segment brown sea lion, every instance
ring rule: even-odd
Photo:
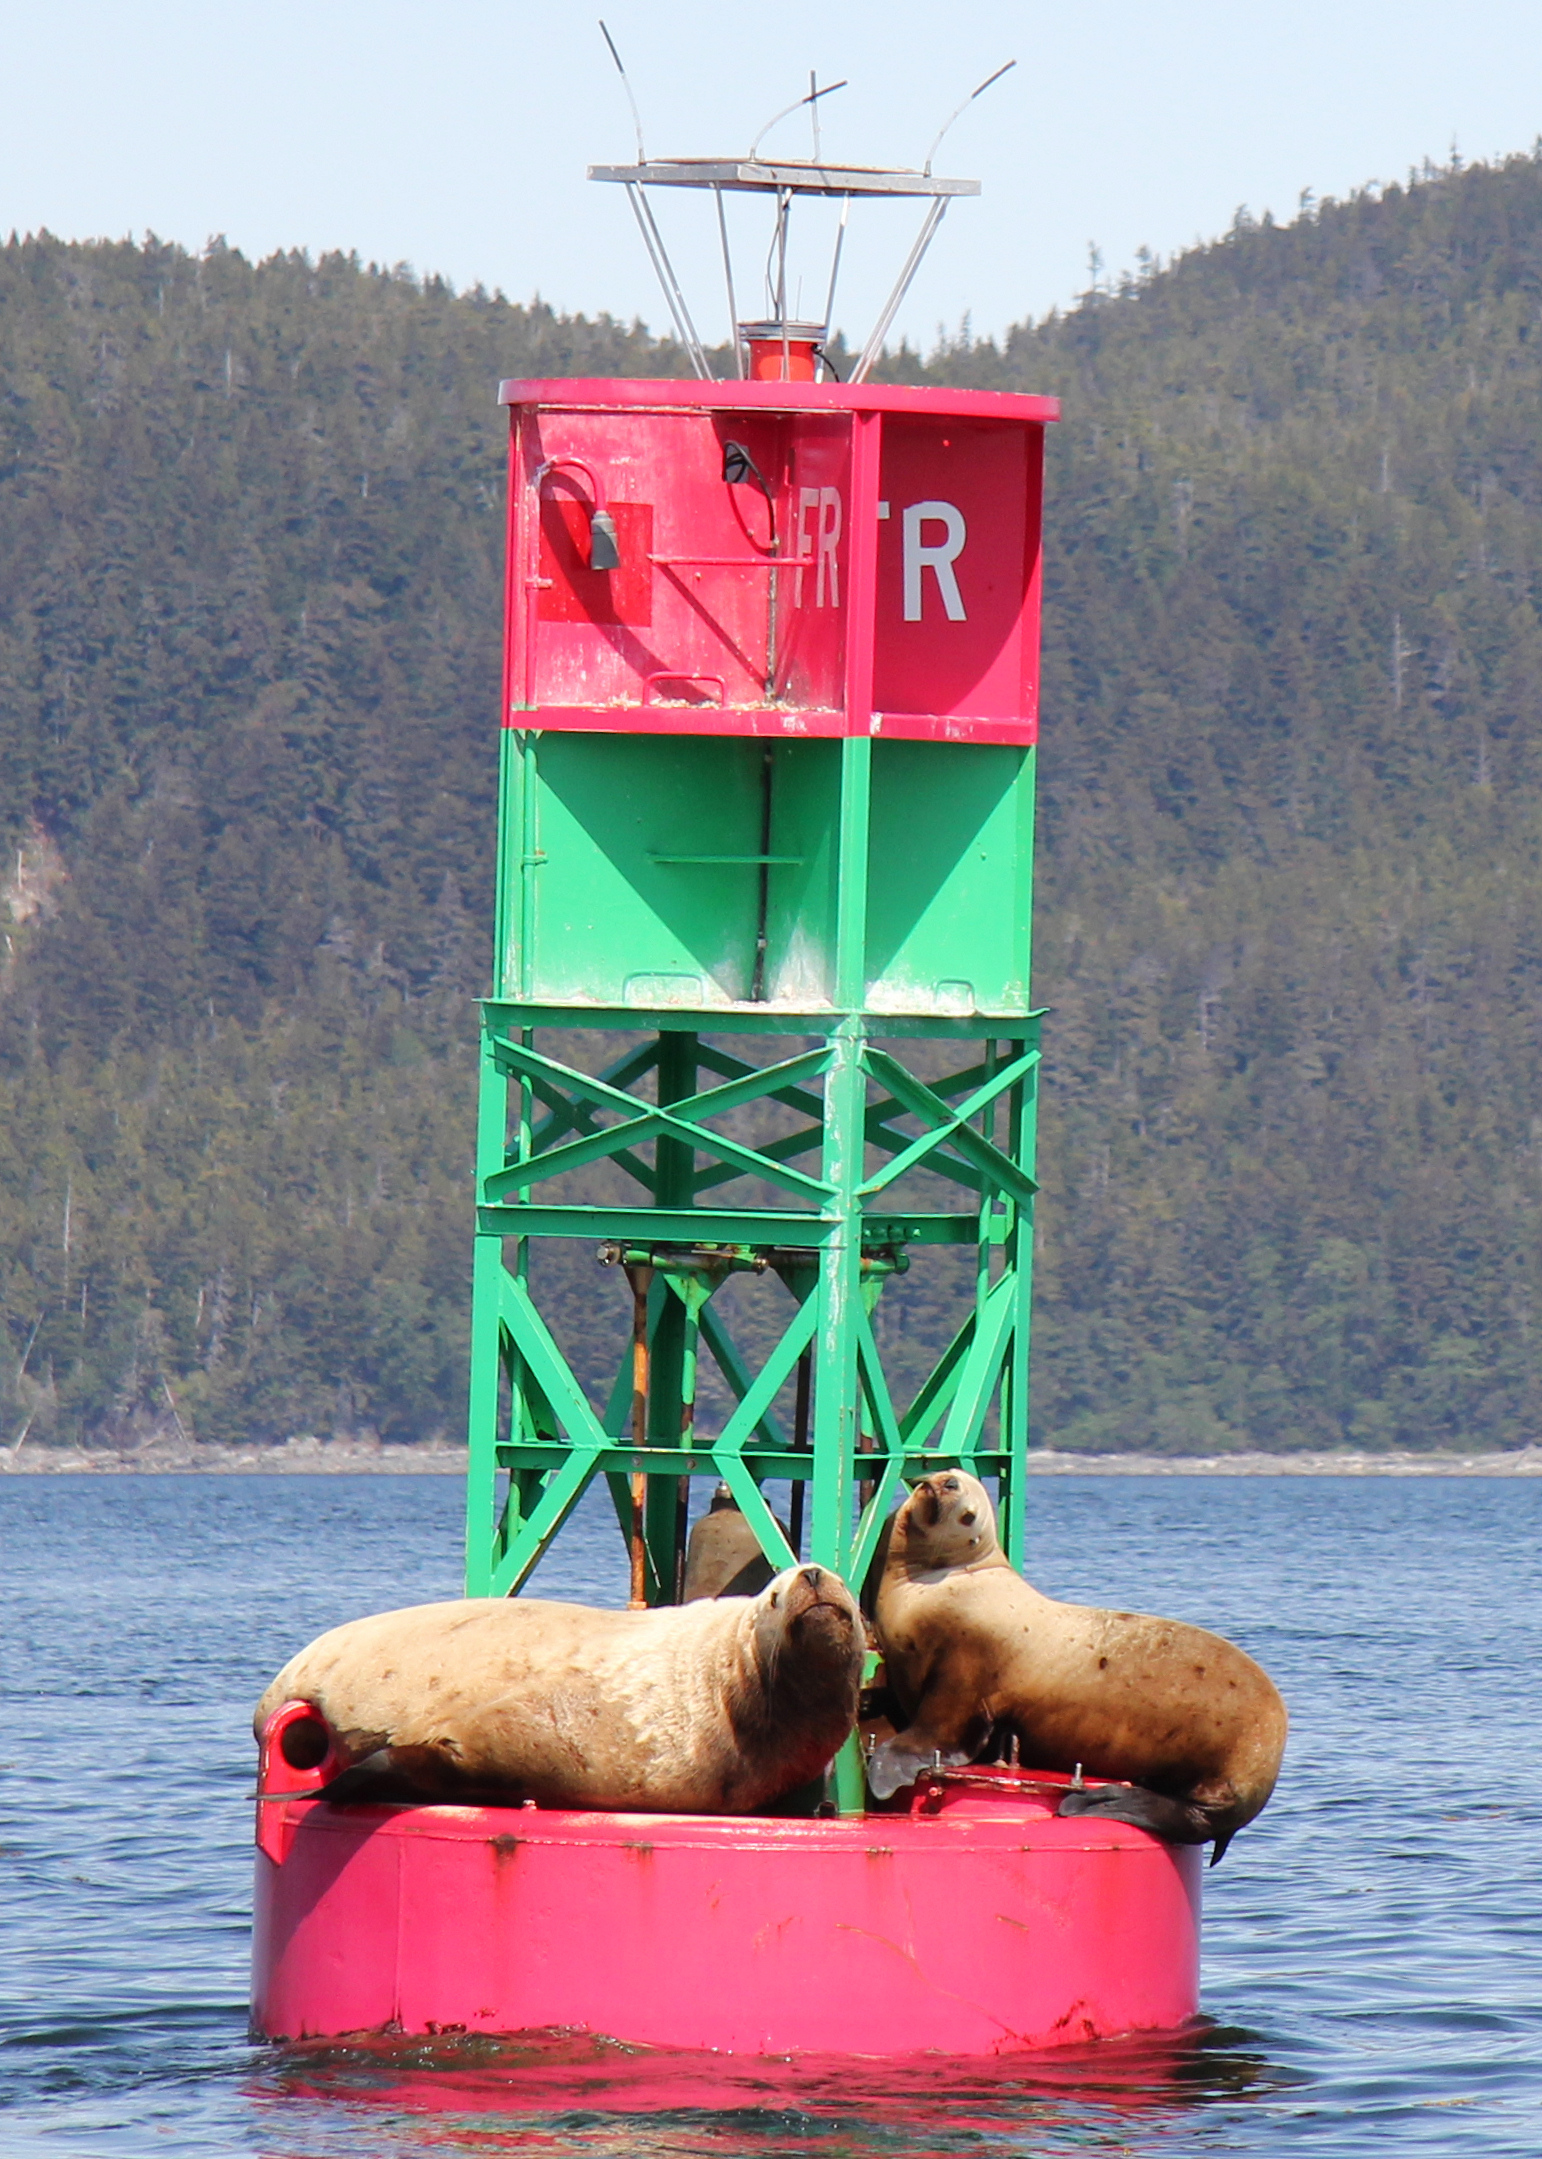
[[[486,1598],[418,1606],[352,1622],[325,1633],[283,1667],[256,1706],[256,1732],[285,1700],[305,1699],[323,1716],[348,1767],[324,1789],[328,1798],[509,1803],[528,1798],[547,1806],[702,1813],[752,1812],[822,1772],[854,1725],[866,1633],[856,1602],[834,1573],[810,1564],[783,1572],[755,1599],[712,1600],[648,1611],[622,1612],[523,1598]]]
[[[721,1596],[756,1595],[772,1580],[775,1570],[725,1482],[716,1488],[709,1510],[692,1527],[687,1548],[682,1602]]]
[[[870,1757],[869,1783],[885,1799],[935,1762],[957,1767],[977,1758],[999,1726],[1016,1734],[1024,1761],[1043,1768],[1084,1771],[1134,1787],[1068,1792],[1058,1811],[1129,1821],[1179,1843],[1215,1841],[1214,1865],[1235,1833],[1260,1812],[1274,1788],[1286,1739],[1287,1711],[1273,1683],[1254,1661],[1225,1639],[1184,1622],[1057,1602],[1038,1593],[1012,1569],[998,1543],[993,1508],[981,1483],[960,1470],[923,1477],[890,1522],[875,1570],[874,1618],[889,1687],[908,1723]]]

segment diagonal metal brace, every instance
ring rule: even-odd
[[[902,1105],[931,1127],[861,1188],[864,1198],[878,1193],[946,1142],[968,1159],[999,1189],[1028,1204],[1039,1191],[1035,1180],[969,1124],[969,1120],[1038,1065],[1040,1054],[1037,1048],[1014,1060],[954,1110],[883,1051],[867,1050],[868,1069],[884,1082]]]
[[[811,1296],[800,1306],[783,1335],[714,1442],[712,1452],[719,1465],[739,1455],[766,1416],[782,1386],[788,1381],[800,1355],[813,1338],[817,1316],[817,1300]]]
[[[593,1106],[570,1100],[556,1084],[531,1075],[524,1075],[524,1082],[536,1097],[554,1112],[531,1134],[532,1156],[510,1158],[507,1167],[514,1168],[537,1155],[552,1151],[553,1143],[570,1130],[584,1136],[605,1134],[594,1122],[597,1112]],[[656,1191],[655,1173],[642,1158],[629,1149],[620,1149],[611,1158],[649,1193]]]
[[[757,1151],[704,1128],[697,1120],[721,1113],[767,1094],[779,1074],[800,1077],[823,1069],[828,1062],[828,1050],[810,1051],[776,1066],[759,1069],[753,1075],[664,1106],[648,1105],[600,1081],[522,1046],[507,1044],[503,1053],[513,1067],[533,1078],[555,1078],[585,1100],[629,1113],[626,1122],[519,1162],[485,1179],[485,1199],[496,1202],[504,1193],[612,1156],[621,1149],[661,1135],[676,1138],[692,1148],[740,1164],[745,1173],[761,1176],[823,1202],[833,1189],[823,1181],[786,1168]]]
[[[568,1091],[552,1085],[531,1081],[540,1098],[552,1107],[553,1114],[532,1131],[531,1140],[533,1152],[546,1149],[571,1130],[588,1130],[590,1126],[579,1122],[580,1118],[592,1118],[593,1111],[572,1100]],[[604,1083],[628,1090],[658,1064],[658,1045],[650,1041],[602,1070],[599,1076]],[[505,1038],[493,1038],[495,1061],[506,1074],[518,1077],[499,1060]]]

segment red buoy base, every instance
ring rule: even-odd
[[[1001,1769],[956,1773],[907,1795],[908,1810],[844,1819],[736,1818],[446,1806],[336,1806],[298,1792],[260,1797],[255,1907],[253,2022],[264,2037],[291,2040],[371,2033],[494,2035],[563,2027],[655,2047],[751,2054],[996,2055],[1184,2025],[1197,2011],[1201,1853],[1115,1822],[1054,1815],[1063,1777]],[[286,1771],[274,1751],[270,1769],[302,1785],[308,1773]]]

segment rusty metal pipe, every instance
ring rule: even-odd
[[[648,1329],[648,1307],[653,1271],[650,1263],[625,1268],[633,1299],[632,1362],[633,1379],[631,1428],[634,1446],[641,1450],[648,1444],[648,1402],[650,1378],[650,1349]],[[629,1610],[647,1609],[647,1557],[645,1515],[648,1479],[645,1472],[633,1472],[630,1481],[631,1514],[630,1529],[630,1581]]]

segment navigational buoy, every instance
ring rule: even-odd
[[[594,169],[632,199],[694,379],[505,382],[511,424],[494,989],[484,1006],[473,1300],[467,1594],[519,1594],[591,1481],[609,1483],[638,1606],[680,1597],[691,1502],[725,1483],[774,1569],[807,1556],[859,1590],[907,1479],[960,1464],[994,1486],[1004,1550],[1022,1565],[1039,1020],[1028,995],[1032,825],[1038,702],[1041,470],[1051,398],[873,384],[884,335],[947,204],[977,183],[787,159],[653,162]],[[817,1815],[720,1817],[327,1802],[332,1737],[307,1704],[286,1704],[264,1732],[258,1796],[253,2021],[271,2039],[576,2028],[648,2045],[740,2052],[985,2055],[1184,2025],[1197,2008],[1200,1852],[1097,1817],[1056,1818],[1066,1778],[1020,1766],[939,1770],[882,1808],[867,1793],[856,1734],[835,1762]],[[838,204],[830,295],[853,202],[919,201],[923,224],[889,301],[842,383],[829,356],[829,320],[793,320],[786,301],[793,206]],[[550,1239],[586,1242],[625,1346],[607,1402],[597,1407],[541,1303],[530,1253]],[[651,212],[656,187],[712,194],[723,239],[733,376],[717,380]],[[958,1301],[951,1342],[904,1386],[886,1363],[874,1315],[916,1278],[943,1267]],[[724,197],[761,196],[774,214],[768,318],[739,322]]]

